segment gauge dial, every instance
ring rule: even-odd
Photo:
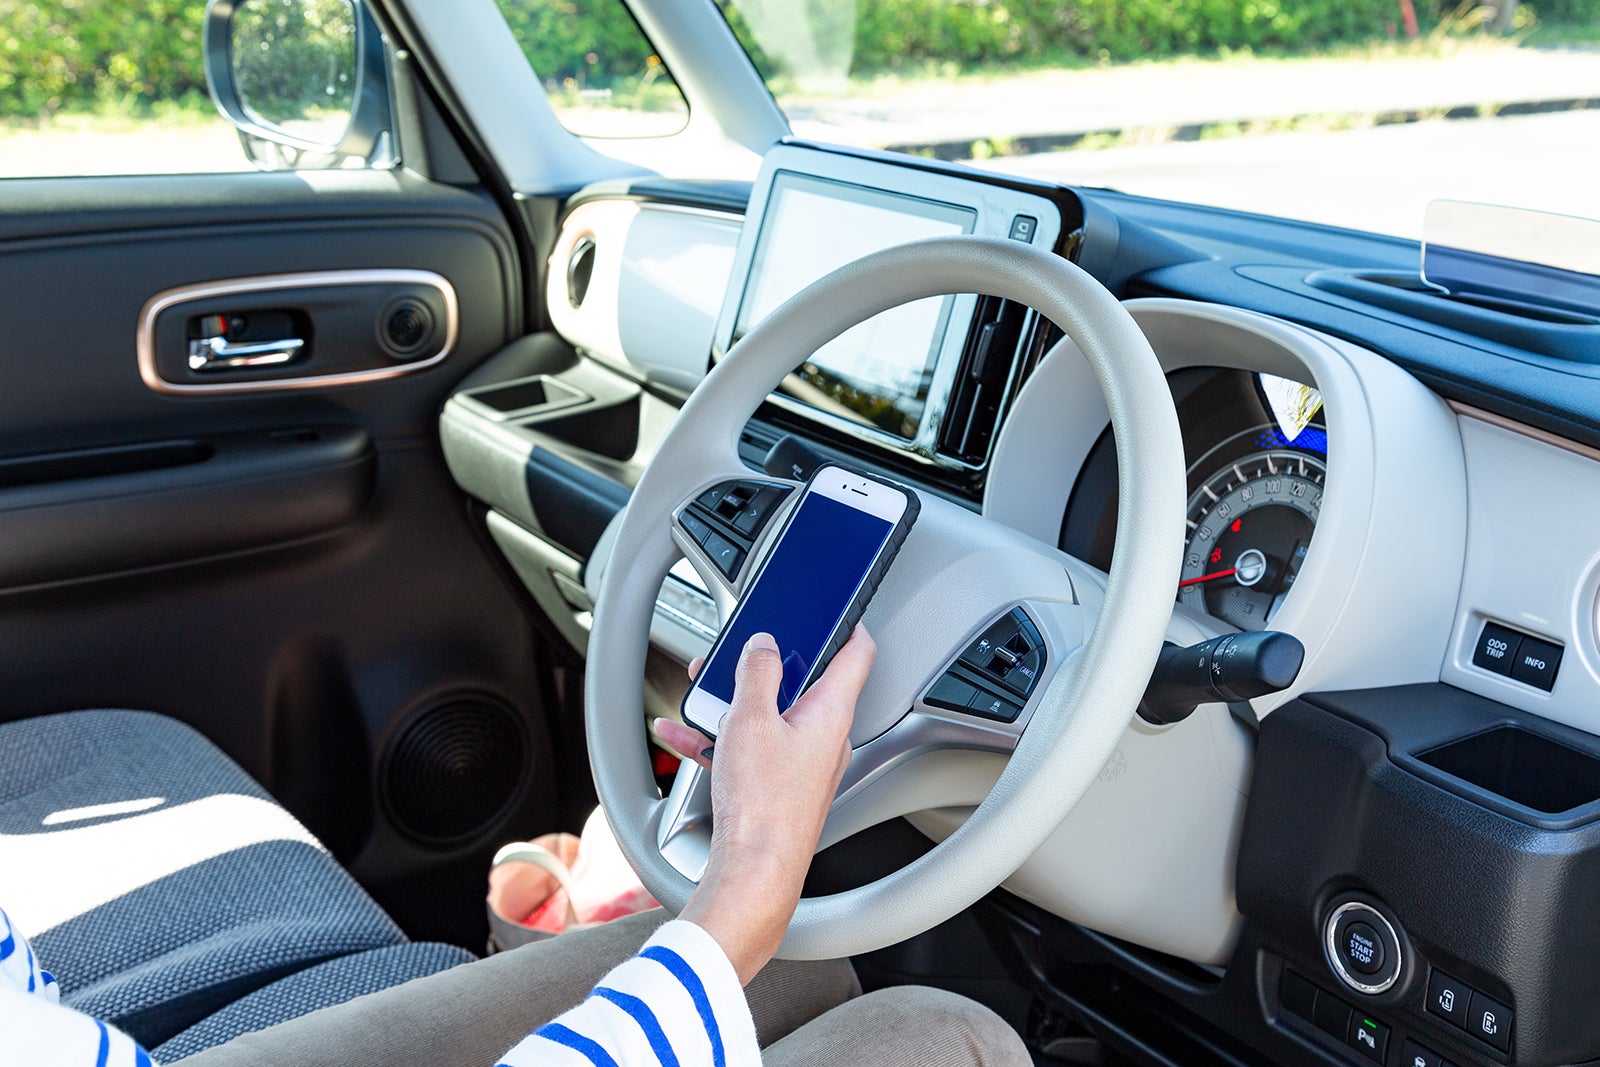
[[[1327,469],[1320,459],[1294,449],[1278,449],[1254,453],[1228,464],[1206,479],[1188,502],[1187,526],[1189,539],[1180,578],[1178,601],[1244,629],[1261,629],[1269,624],[1299,574],[1320,510]]]

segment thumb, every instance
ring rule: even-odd
[[[766,712],[775,715],[783,670],[782,662],[775,639],[768,633],[758,632],[749,639],[742,653],[736,672],[735,691],[730,714],[735,716],[756,712]]]

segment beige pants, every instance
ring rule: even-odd
[[[579,1003],[605,973],[633,955],[666,916],[658,910],[534,944],[349,1001],[234,1040],[181,1061],[183,1067],[492,1067],[503,1053],[537,1027]],[[849,1064],[934,1067],[1025,1067],[1032,1063],[1015,1031],[989,1010],[955,994],[921,987],[895,987],[863,996],[849,962],[801,963],[774,960],[748,985],[747,993],[768,1067],[817,1067]]]

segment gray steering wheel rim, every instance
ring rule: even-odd
[[[704,379],[685,405],[632,493],[603,575],[588,650],[585,714],[592,773],[614,835],[647,888],[671,911],[680,911],[695,887],[656,848],[655,821],[660,805],[641,730],[616,728],[636,721],[643,699],[644,664],[656,592],[679,553],[669,533],[672,512],[710,475],[737,471],[737,435],[757,407],[804,356],[860,321],[905,302],[952,293],[979,292],[1025,303],[1055,322],[1080,349],[1098,379],[1110,415],[1119,469],[1118,541],[1097,623],[1085,642],[1040,695],[1038,709],[988,797],[951,836],[905,868],[856,890],[801,901],[779,955],[797,959],[839,958],[897,943],[951,917],[997,886],[1040,847],[1091,784],[1129,723],[1167,631],[1181,560],[1185,478],[1181,436],[1165,377],[1146,338],[1115,298],[1092,277],[1065,259],[1013,241],[959,235],[914,242],[861,258],[814,283],[770,314]]]

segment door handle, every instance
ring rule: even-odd
[[[287,364],[297,357],[304,346],[304,339],[288,338],[272,341],[232,344],[223,335],[191,340],[188,347],[188,362],[191,370],[205,373],[226,370]]]

